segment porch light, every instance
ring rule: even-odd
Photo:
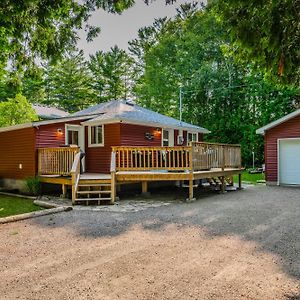
[[[62,137],[63,135],[63,130],[60,128],[58,128],[56,132],[56,136],[58,137]]]
[[[153,133],[154,137],[160,137],[161,133],[161,128],[156,128]]]

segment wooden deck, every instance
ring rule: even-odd
[[[142,188],[142,192],[147,192],[148,186],[148,182],[155,181],[188,181],[189,185],[189,199],[193,199],[193,194],[194,180],[216,178],[221,184],[224,191],[227,179],[238,173],[239,177],[239,184],[241,187],[241,174],[243,170],[241,166],[240,145],[234,145],[217,144],[207,143],[197,143],[193,142],[191,146],[185,147],[112,147],[111,164],[111,174],[86,173],[80,174],[80,154],[78,149],[69,150],[65,152],[55,150],[51,156],[51,149],[44,149],[39,151],[39,161],[41,164],[39,167],[39,174],[43,183],[62,184],[64,196],[68,185],[72,187],[72,199],[74,204],[76,201],[109,200],[113,204],[116,196],[116,186],[120,184],[141,182]],[[70,163],[72,167],[70,170]],[[103,194],[107,196],[100,196]]]

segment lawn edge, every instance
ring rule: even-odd
[[[66,211],[71,211],[73,208],[70,206],[62,206],[58,207],[52,208],[45,210],[41,211],[37,211],[28,213],[11,216],[0,218],[0,224],[3,224],[18,221],[47,215],[52,214],[58,213]]]
[[[5,192],[0,191],[0,195],[3,195],[15,197],[28,199],[32,200],[36,200],[37,198],[37,196],[30,196],[18,194],[13,193]]]

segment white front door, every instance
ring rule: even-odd
[[[174,145],[174,130],[172,129],[163,129],[162,136],[162,146],[171,147],[175,146]]]
[[[279,184],[289,184],[300,185],[300,139],[288,139],[284,140],[280,140],[279,144],[278,163],[279,161],[278,168]]]
[[[66,124],[65,127],[65,144],[68,145],[75,145],[79,146],[82,151],[85,152],[85,144],[84,127],[79,125],[72,125]],[[83,169],[85,169],[85,157],[83,160]]]

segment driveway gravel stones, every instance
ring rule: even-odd
[[[0,299],[169,299],[230,299],[293,300],[300,299],[300,225],[300,189],[291,188],[256,186],[240,191],[223,194],[197,193],[197,201],[187,204],[165,195],[153,193],[151,198],[139,204],[134,200],[127,211],[95,210],[76,209],[70,212],[36,218],[15,223],[0,225]]]

